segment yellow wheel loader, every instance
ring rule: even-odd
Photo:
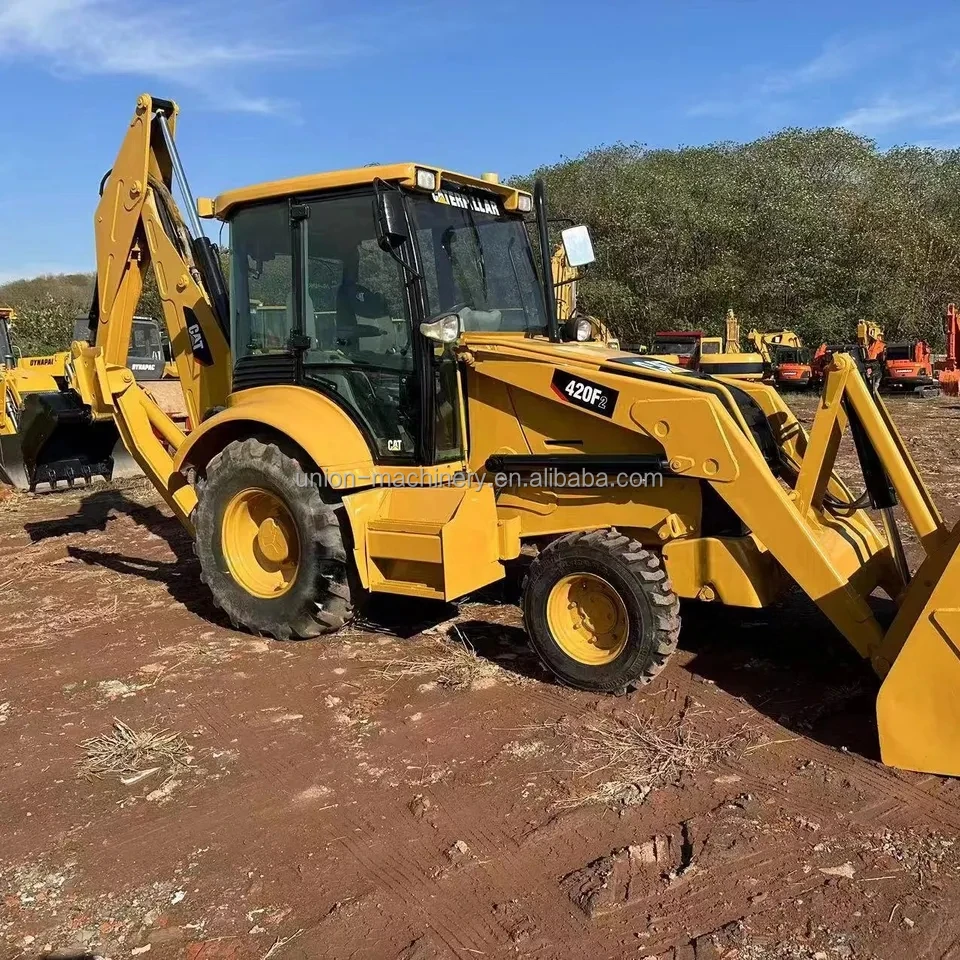
[[[342,626],[368,592],[452,600],[502,579],[521,553],[534,553],[521,601],[530,642],[560,681],[592,691],[624,691],[653,679],[677,645],[680,598],[761,608],[795,582],[882,677],[877,712],[883,759],[890,765],[960,775],[960,529],[946,528],[884,406],[847,355],[835,355],[809,436],[771,387],[681,370],[616,350],[564,341],[557,322],[542,184],[531,194],[425,164],[410,163],[309,175],[236,189],[193,203],[175,148],[176,104],[142,95],[107,181],[95,217],[98,287],[95,345],[73,344],[67,377],[93,419],[115,422],[129,450],[195,540],[204,582],[234,623],[284,640],[314,637]],[[123,362],[144,271],[152,262],[189,415],[198,426],[187,436],[148,398]],[[856,495],[833,471],[837,448],[845,428],[855,439],[867,492]],[[230,225],[230,292],[197,214]],[[927,556],[916,572],[909,571],[891,512],[899,502]],[[866,599],[880,588],[896,601],[897,613],[890,625],[880,623]],[[537,257],[524,227],[535,216],[540,243]],[[879,512],[882,531],[858,505],[867,501]],[[274,308],[268,325],[258,314],[257,303]],[[175,183],[183,200],[184,222],[172,197]]]

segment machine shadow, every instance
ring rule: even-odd
[[[458,616],[458,606],[452,603],[385,595],[369,595],[365,600],[356,622],[361,628],[398,637],[407,640],[422,634],[432,635],[449,643],[460,643],[479,657],[493,663],[509,673],[541,682],[556,682],[542,665],[528,643],[524,629],[513,624],[501,622],[501,611],[508,616],[512,614],[514,597],[511,584],[500,584],[489,587],[465,599],[485,604],[486,619],[475,618],[458,620],[454,626],[451,621]]]
[[[162,584],[172,599],[183,604],[187,609],[215,625],[230,627],[229,621],[213,603],[209,593],[201,582],[199,564],[194,554],[190,537],[177,520],[153,505],[144,505],[129,498],[121,489],[96,490],[81,500],[75,514],[63,518],[25,523],[24,528],[33,543],[39,542],[48,538],[106,530],[109,523],[120,515],[126,516],[143,529],[165,541],[175,556],[172,561],[125,554],[121,552],[92,549],[71,544],[67,548],[68,555],[82,562],[123,574]]]
[[[156,505],[145,505],[130,499],[122,489],[107,488],[95,490],[81,499],[75,513],[70,516],[39,521],[29,521],[24,524],[24,529],[33,543],[55,537],[106,530],[108,524],[119,515],[127,516],[140,526],[165,540],[178,556],[185,545],[189,553],[191,539],[174,518],[165,514]]]
[[[679,647],[695,655],[683,668],[709,681],[797,735],[874,760],[880,761],[875,705],[879,683],[868,662],[862,659],[806,595],[795,589],[779,603],[764,610],[747,610],[691,601],[683,605]]]

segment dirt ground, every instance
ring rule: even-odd
[[[873,705],[877,680],[807,601],[796,595],[774,610],[746,613],[693,604],[685,606],[681,650],[655,684],[625,698],[591,696],[554,685],[527,652],[516,608],[488,597],[458,607],[381,601],[362,624],[322,642],[276,644],[231,629],[208,601],[188,539],[144,483],[0,501],[0,956],[100,956],[210,960],[560,958],[709,960],[960,958],[960,781],[898,772],[878,765]],[[941,399],[893,401],[894,414],[948,517],[960,516],[960,402]],[[151,732],[160,756],[99,777],[84,775],[82,763],[121,735],[138,736],[145,752]]]

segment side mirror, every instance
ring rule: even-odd
[[[580,267],[591,263],[596,260],[589,231],[585,225],[579,225],[564,229],[561,233],[562,242],[568,264],[572,267]]]
[[[378,244],[382,250],[389,253],[396,250],[409,240],[404,205],[403,196],[395,189],[379,189],[376,194],[375,209],[377,237]]]

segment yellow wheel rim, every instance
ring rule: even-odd
[[[567,655],[579,662],[593,667],[610,663],[621,654],[626,645],[629,633],[629,622],[626,607],[619,593],[604,578],[588,573],[579,573],[565,576],[554,585],[547,599],[547,619],[552,636]]]
[[[296,526],[289,510],[281,498],[272,492],[259,488],[247,488],[237,493],[228,503],[224,511],[221,532],[222,551],[229,571],[235,581],[249,594],[262,598],[276,598],[289,590],[296,578],[300,559],[300,544]]]

